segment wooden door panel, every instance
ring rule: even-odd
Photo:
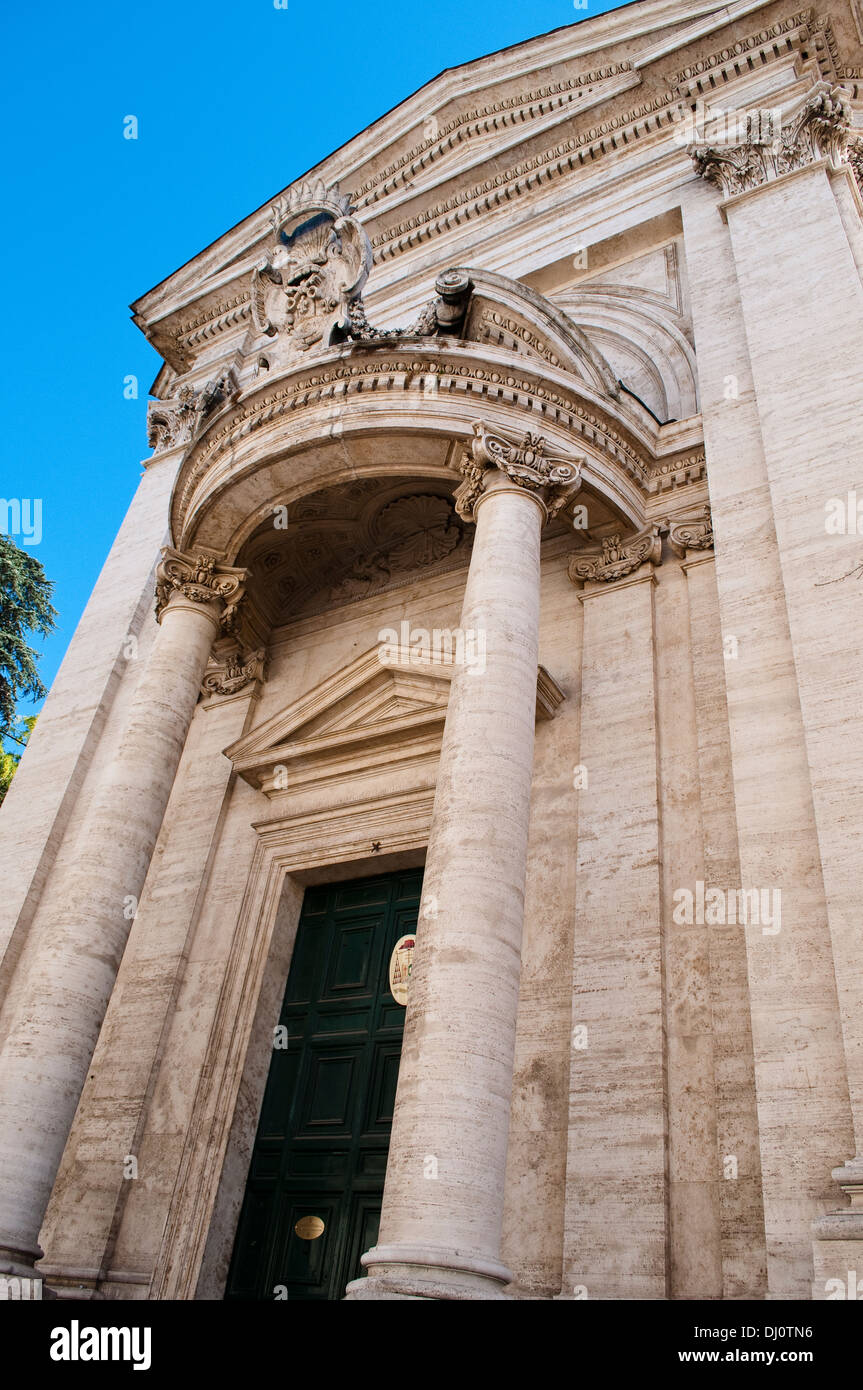
[[[225,1296],[230,1299],[273,1299],[285,1288],[289,1299],[332,1300],[343,1298],[346,1283],[362,1274],[359,1257],[376,1242],[402,1040],[404,1009],[393,1000],[388,981],[389,957],[398,938],[415,931],[421,890],[422,872],[415,870],[306,891],[279,1023],[286,1029],[287,1047],[274,1047]],[[309,1215],[324,1222],[324,1232],[316,1239],[305,1239],[294,1227]]]

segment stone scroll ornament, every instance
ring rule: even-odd
[[[655,565],[661,561],[661,540],[658,527],[651,526],[633,537],[623,540],[620,534],[615,534],[603,539],[598,550],[573,556],[569,563],[568,576],[573,583],[592,581],[611,583],[634,572],[647,561]]]
[[[466,521],[474,521],[474,508],[485,490],[489,470],[499,470],[519,486],[540,496],[546,507],[550,521],[578,494],[582,484],[581,465],[583,460],[568,460],[546,457],[544,438],[528,433],[518,445],[499,435],[490,433],[482,421],[473,424],[473,438],[469,452],[464,453],[460,466],[464,481],[455,493],[456,512]]]
[[[190,443],[196,437],[205,421],[222,405],[234,399],[239,391],[239,384],[233,368],[226,373],[197,390],[188,385],[182,387],[175,397],[148,402],[147,429],[149,447],[156,453]]]
[[[850,146],[852,111],[843,88],[819,81],[813,88],[800,112],[793,121],[778,127],[770,110],[760,110],[748,115],[746,121],[746,138],[737,144],[695,144],[688,147],[688,152],[701,176],[718,187],[726,198],[747,191],[821,159],[829,159],[835,166],[846,160],[857,174],[854,156],[859,160],[855,147]]]
[[[205,604],[221,601],[222,606],[220,625],[228,632],[234,627],[237,611],[245,593],[245,584],[249,570],[221,565],[214,557],[201,554],[194,557],[186,555],[169,547],[165,547],[156,574],[156,617],[159,622],[172,593],[179,592],[191,602]]]
[[[220,696],[225,697],[237,694],[253,682],[263,681],[265,676],[266,650],[262,648],[250,654],[244,662],[239,649],[230,652],[223,662],[214,662],[204,678],[201,689],[203,695],[209,697]]]
[[[714,543],[711,512],[708,505],[697,513],[688,517],[670,518],[667,523],[671,547],[678,556],[684,556],[689,551],[713,549]]]

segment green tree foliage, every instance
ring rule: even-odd
[[[54,629],[57,615],[50,601],[54,586],[46,577],[41,563],[28,553],[20,549],[9,536],[0,536],[0,735],[15,738],[16,722],[16,703],[22,696],[40,700],[46,693],[37,671],[37,654],[25,640],[28,632],[46,636]]]
[[[50,601],[54,586],[46,577],[40,561],[17,546],[11,537],[0,535],[0,804],[4,799],[36,720],[36,715],[19,720],[16,715],[16,703],[22,696],[40,700],[46,693],[37,671],[37,655],[26,639],[31,632],[46,636],[54,629],[57,615]]]
[[[19,722],[17,736],[6,732],[5,737],[7,741],[13,742],[19,745],[20,751],[14,752],[7,752],[0,742],[0,804],[2,804],[20,760],[21,754],[29,739],[36,722],[37,716],[27,716]]]

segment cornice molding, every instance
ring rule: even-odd
[[[154,340],[168,363],[179,371],[186,371],[193,363],[198,351],[223,333],[252,321],[251,289],[244,289],[179,325],[159,343],[154,335]]]
[[[612,63],[572,78],[555,82],[462,112],[437,128],[436,132],[396,159],[361,185],[355,195],[358,208],[370,207],[423,172],[438,159],[444,157],[460,144],[560,110],[588,93],[596,84],[634,71],[632,61],[626,60]]]
[[[366,651],[224,750],[238,775],[269,797],[283,797],[312,783],[319,788],[324,780],[336,781],[343,790],[350,779],[376,768],[438,755],[452,682],[459,665],[452,650],[420,649],[385,642]],[[536,721],[551,720],[566,695],[544,666],[538,666],[535,713]]]
[[[466,396],[512,404],[536,416],[540,426],[555,422],[619,466],[644,495],[697,482],[704,474],[704,450],[686,451],[650,466],[648,447],[637,448],[613,422],[612,402],[605,411],[587,398],[580,400],[574,392],[531,370],[524,358],[510,364],[489,361],[484,366],[455,350],[442,347],[436,350],[421,349],[401,354],[371,349],[355,350],[332,361],[296,371],[251,393],[218,419],[193,443],[178,477],[172,508],[173,536],[182,537],[194,496],[209,471],[217,472],[223,458],[233,460],[244,439],[285,418],[373,391],[378,410],[387,395],[414,397],[421,405],[420,415],[427,417],[430,409],[451,416],[447,396],[459,402],[460,414]]]
[[[768,61],[775,57],[774,41],[785,36],[790,52],[801,38],[808,37],[813,10],[807,9],[772,24],[676,74],[668,89],[654,98],[618,114],[495,175],[375,234],[371,239],[377,264],[509,201],[545,182],[553,181],[588,165],[594,168],[596,160],[645,136],[677,123],[683,113],[681,90],[717,68],[724,82],[739,76],[739,59],[762,48]]]
[[[369,225],[375,263],[380,264],[545,184],[585,167],[592,168],[607,155],[680,123],[690,115],[687,99],[693,92],[713,91],[717,84],[736,80],[758,62],[767,65],[796,51],[811,37],[812,9],[807,8],[765,27],[675,73],[666,90],[522,161],[467,189],[461,189],[414,214],[383,227]],[[155,290],[139,299],[136,321],[176,370],[187,370],[196,350],[217,334],[250,319],[249,295],[238,290],[236,278],[226,280],[217,303],[190,316],[179,307],[148,327],[145,305],[154,300]],[[495,129],[493,120],[522,123],[518,106],[508,109],[506,97],[453,117],[442,129],[450,132],[444,139],[439,132],[388,163],[385,170],[360,184],[356,196],[368,222],[375,214],[388,178],[387,194],[399,191],[411,177],[411,164],[424,172],[455,148],[474,123],[478,138]],[[262,219],[270,214],[268,208],[255,215],[260,219],[248,228],[243,246],[231,241],[230,261],[246,262],[268,235]],[[572,102],[590,90],[589,79],[618,68],[614,76],[597,79],[615,82],[627,76],[626,59],[584,73],[582,86],[572,86]],[[553,83],[513,96],[515,102],[537,96],[545,109],[534,114],[547,120],[549,105],[539,93],[563,84]],[[353,175],[349,167],[340,162],[337,175],[348,185]],[[565,93],[550,93],[552,101]],[[211,277],[225,273],[225,266]],[[633,79],[638,75],[630,62]]]

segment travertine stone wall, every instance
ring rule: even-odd
[[[854,492],[863,451],[863,412],[848,375],[858,377],[863,355],[863,284],[823,162],[732,200],[726,211],[755,389],[798,684],[843,1030],[845,1060],[857,1130],[855,1151],[863,1161],[863,933],[860,926],[860,857],[863,826],[863,785],[852,753],[863,745],[863,626],[860,622],[863,549],[855,515],[849,520],[848,492]],[[845,515],[844,532],[827,533],[832,499],[840,504]],[[777,229],[781,229],[781,273],[777,275]],[[854,185],[857,207],[863,212],[863,200]]]
[[[580,756],[589,780],[579,795],[573,973],[572,1049],[564,1247],[564,1293],[585,1287],[589,1298],[664,1298],[667,1294],[667,1136],[666,1051],[662,971],[661,845],[655,656],[654,571],[648,563],[632,577],[607,585],[594,581],[585,588]]]
[[[742,887],[782,891],[782,930],[768,935],[760,926],[747,927],[746,937],[770,1294],[777,1297],[808,1298],[811,1273],[810,1222],[832,1201],[830,1170],[853,1142],[840,1021],[796,671],[759,416],[730,241],[711,190],[694,183],[683,205],[714,529],[721,628],[728,655],[725,668]]]
[[[763,1204],[745,938],[742,926],[725,923],[702,927],[709,974],[709,993],[704,1002],[710,1023],[710,1047],[715,1095],[714,1108],[715,1146],[708,1159],[718,1202],[722,1298],[761,1297],[767,1287]],[[714,555],[694,553],[681,566],[687,577],[690,658],[692,667],[704,884],[724,890],[741,883],[724,666]]]

